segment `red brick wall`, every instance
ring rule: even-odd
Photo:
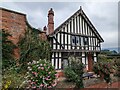
[[[2,29],[6,30],[8,32],[12,35],[12,37],[8,39],[13,40],[11,41],[15,44],[17,44],[19,40],[19,36],[23,34],[25,32],[26,26],[26,15],[19,14],[14,12],[9,11],[2,9],[4,10],[0,10],[1,13],[2,11],[2,19],[1,17],[2,21],[1,19],[2,23]]]
[[[12,35],[13,36],[7,38],[10,39],[16,46],[19,40],[19,37],[22,35],[24,35],[26,27],[26,15],[25,14],[21,14],[13,11],[13,12],[6,9],[0,9],[0,13],[1,11],[2,13],[0,20],[2,24],[2,28],[1,26],[0,29],[4,29],[4,30]],[[14,51],[15,57],[15,59],[19,59],[20,55],[19,54],[19,50],[17,47]]]
[[[47,37],[45,32],[41,33],[39,35],[42,40],[47,40]]]

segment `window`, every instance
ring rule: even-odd
[[[74,37],[76,38],[76,45],[79,45],[79,37],[78,36]]]
[[[84,45],[88,45],[88,37],[84,37]]]
[[[72,45],[74,46],[75,45],[79,45],[79,37],[77,36],[72,36]]]
[[[75,36],[72,36],[72,44],[74,47],[75,43]]]

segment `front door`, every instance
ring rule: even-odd
[[[90,53],[88,53],[88,71],[92,71],[93,67],[93,63],[92,54]]]

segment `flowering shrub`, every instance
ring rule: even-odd
[[[26,88],[51,88],[55,87],[57,83],[56,79],[57,75],[54,69],[50,63],[45,60],[38,60],[40,61],[36,61],[30,62],[28,64],[28,73],[27,71],[28,75],[28,87]]]
[[[103,79],[108,83],[111,81],[110,74],[111,73],[110,70],[112,68],[109,62],[103,62],[105,63],[101,62],[97,62],[99,63],[95,63],[93,67],[93,71],[98,75],[101,75],[99,76]]]

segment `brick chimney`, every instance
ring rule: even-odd
[[[53,33],[54,31],[54,12],[52,8],[48,11],[48,35]]]

